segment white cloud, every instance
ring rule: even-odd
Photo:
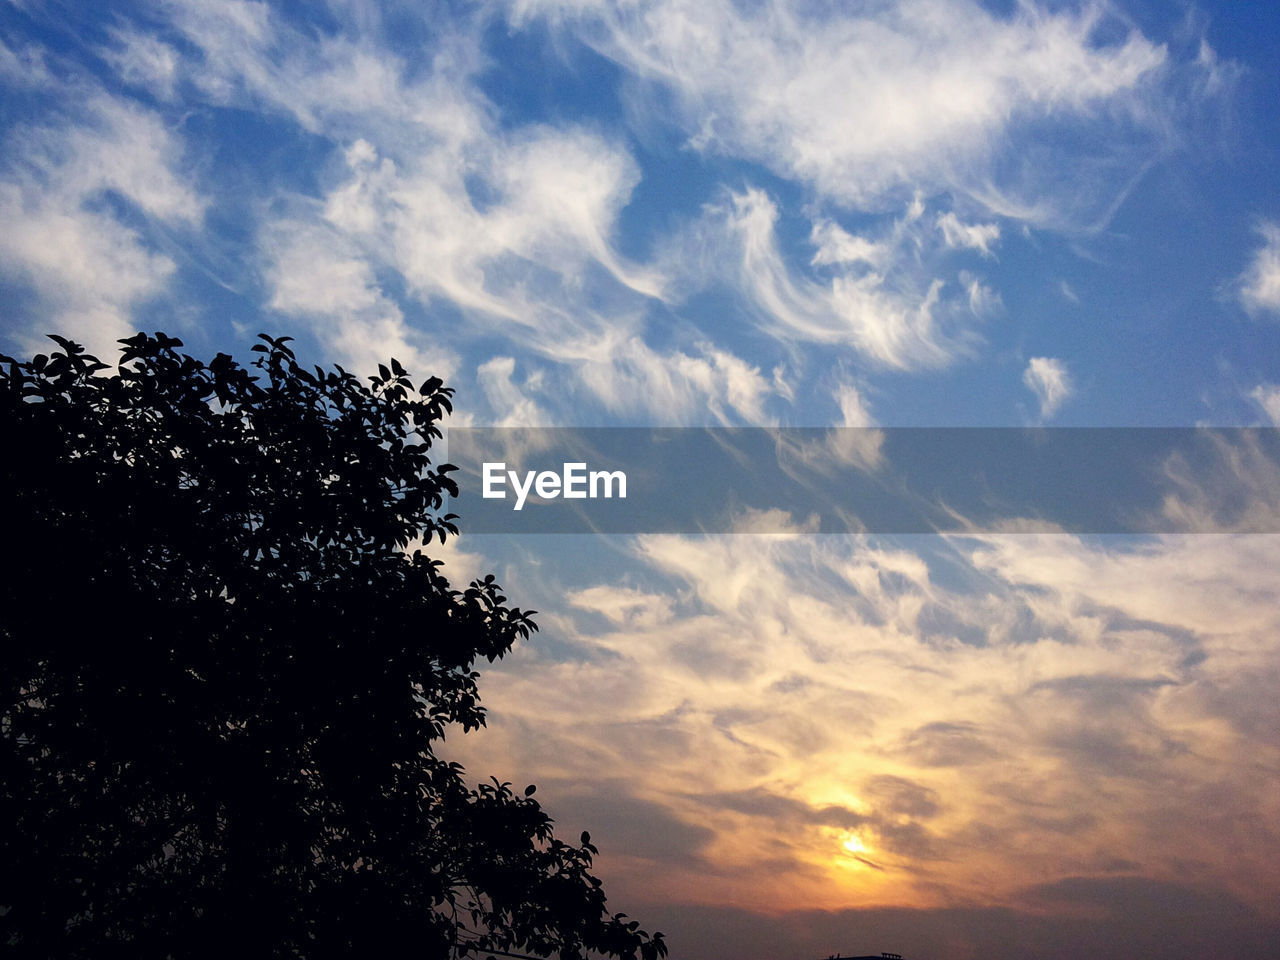
[[[552,420],[528,394],[539,389],[542,379],[540,371],[528,376],[522,385],[514,383],[515,361],[512,357],[496,357],[477,368],[477,379],[496,418],[492,425],[500,427],[532,427],[552,425]]]
[[[1232,88],[1241,78],[1245,72],[1244,68],[1235,61],[1222,62],[1216,52],[1205,38],[1201,36],[1196,61],[1203,73],[1198,85],[1209,95],[1216,95]]]
[[[762,192],[747,187],[711,214],[714,249],[695,251],[697,239],[657,267],[630,261],[618,252],[613,237],[641,173],[621,139],[569,124],[507,127],[476,81],[485,64],[479,20],[444,22],[418,66],[388,52],[372,6],[328,33],[303,32],[265,3],[177,0],[166,7],[176,31],[198,51],[169,70],[167,50],[122,38],[121,71],[153,65],[218,103],[286,117],[332,141],[346,163],[332,168],[317,200],[334,249],[322,262],[362,263],[369,277],[350,281],[378,298],[380,339],[403,338],[409,305],[374,278],[399,275],[406,294],[433,313],[445,303],[458,308],[466,323],[429,332],[456,356],[473,338],[497,335],[541,361],[566,365],[610,412],[650,412],[684,423],[705,408],[716,421],[763,418],[764,397],[789,391],[785,380],[764,386],[753,367],[702,334],[681,331],[661,348],[635,347],[649,337],[650,297],[677,304],[676,278],[687,288],[730,242],[736,266],[725,279],[753,303],[758,320],[800,364],[799,345],[837,346],[855,351],[868,365],[906,370],[944,366],[972,349],[972,322],[998,310],[1000,295],[968,273],[953,280],[935,268],[946,251],[971,249],[989,257],[1000,237],[999,225],[970,220],[974,205],[958,196],[957,211],[926,219],[918,187],[989,182],[966,166],[1018,116],[1088,116],[1143,89],[1164,52],[1134,35],[1111,47],[1093,45],[1089,15],[1022,13],[1003,21],[964,3],[913,3],[877,14],[795,13],[779,3],[749,13],[725,3],[687,5],[671,0],[639,5],[628,12],[557,9],[632,72],[673,87],[684,110],[708,130],[708,148],[752,157],[817,187],[836,203],[906,204],[906,214],[887,228],[852,232],[817,205],[811,210],[814,279],[789,265],[776,236],[777,207]],[[708,57],[682,58],[694,35],[712,38],[722,26]],[[339,328],[327,320],[316,327],[323,339]],[[319,292],[342,280],[342,273],[316,283]],[[940,50],[937,65],[913,53]],[[832,99],[838,85],[861,94]],[[773,100],[756,96],[776,80]],[[270,276],[284,282],[279,261]],[[277,308],[290,298],[274,291]]]
[[[1280,427],[1280,385],[1274,384],[1260,384],[1251,391],[1249,395],[1263,410],[1273,426]]]
[[[1259,226],[1258,231],[1264,243],[1256,252],[1251,263],[1237,281],[1240,301],[1246,310],[1252,314],[1263,313],[1280,313],[1280,224],[1265,222]]]
[[[52,83],[43,51],[34,47],[12,48],[0,36],[0,77],[8,84],[16,88],[29,87],[43,87]]]
[[[630,419],[645,418],[662,425],[746,424],[767,424],[764,402],[775,390],[759,371],[735,355],[706,343],[696,344],[692,353],[680,350],[662,351],[652,348],[637,336],[604,334],[593,340],[583,340],[567,346],[559,357],[607,411]]]
[[[43,316],[30,320],[24,345],[44,350],[41,334],[53,331],[87,346],[90,352],[108,360],[118,348],[115,341],[132,333],[131,308],[161,290],[175,268],[170,259],[147,251],[136,233],[109,217],[60,203],[61,197],[27,197],[15,183],[0,184],[0,218],[7,226],[0,234],[0,260],[6,273],[30,284],[43,304]]]
[[[978,250],[984,257],[991,256],[991,247],[999,240],[1000,230],[998,224],[968,224],[961,222],[954,212],[950,211],[938,218],[937,223],[944,236],[945,243],[950,248]]]
[[[957,278],[966,293],[969,310],[976,317],[980,318],[989,316],[998,312],[1003,306],[1003,301],[1001,295],[974,275],[966,271],[961,271]]]
[[[810,263],[816,265],[864,263],[873,268],[885,268],[892,254],[892,249],[889,245],[871,241],[864,237],[851,235],[837,224],[828,220],[819,220],[814,223],[811,234],[811,241],[818,250]]]
[[[179,55],[172,46],[153,36],[130,30],[113,30],[111,36],[114,45],[103,51],[103,57],[115,70],[124,82],[141,89],[163,100],[173,99],[178,75]]]
[[[1094,39],[1104,17],[1098,5],[1052,12],[1031,4],[1019,4],[1007,19],[965,0],[918,0],[858,7],[770,2],[746,6],[727,0],[649,0],[621,6],[561,0],[515,0],[511,5],[516,23],[534,15],[572,24],[587,42],[640,77],[670,89],[698,148],[752,159],[786,177],[814,185],[822,195],[847,205],[879,207],[907,186],[958,190],[982,202],[1042,219],[1081,214],[1070,206],[1104,204],[1137,166],[1122,141],[1155,139],[1158,122],[1139,135],[1116,124],[1107,144],[1089,163],[1076,164],[1076,183],[1052,183],[1033,176],[1025,182],[999,182],[995,177],[1000,143],[1021,128],[1044,121],[1085,119],[1107,127],[1120,114],[1143,125],[1149,111],[1143,103],[1157,85],[1167,51],[1134,32],[1109,45]]]
[[[669,274],[683,274],[686,284],[695,289],[719,278],[755,305],[760,325],[786,345],[806,343],[841,346],[857,352],[871,366],[907,369],[941,367],[967,352],[973,337],[961,325],[976,309],[984,312],[996,296],[981,286],[969,290],[965,302],[943,297],[944,280],[933,278],[918,256],[928,237],[921,225],[923,204],[914,197],[901,217],[872,238],[852,235],[829,220],[816,218],[811,237],[818,249],[812,264],[824,267],[830,276],[820,280],[798,272],[785,261],[777,236],[778,207],[761,189],[751,188],[728,195],[726,202],[705,207],[703,217],[667,256]]]
[[[841,413],[841,426],[849,428],[863,428],[874,426],[875,422],[860,392],[853,384],[840,383],[835,391],[835,397]]]
[[[355,236],[371,255],[401,273],[421,298],[444,297],[464,308],[488,315],[489,325],[536,325],[542,299],[553,298],[559,282],[576,284],[590,264],[597,264],[622,285],[646,296],[658,293],[660,281],[654,275],[624,262],[609,245],[614,221],[639,176],[627,153],[595,135],[576,129],[532,128],[511,136],[479,125],[463,143],[442,143],[429,137],[414,151],[391,148],[399,157],[383,156],[367,139],[359,139],[345,151],[350,174],[325,196],[325,216],[334,226]]]
[[[1072,393],[1072,382],[1065,366],[1060,360],[1044,357],[1032,357],[1023,375],[1023,382],[1035,394],[1040,405],[1040,417],[1047,418],[1052,417]]]
[[[501,336],[519,362],[536,359],[548,375],[563,376],[577,399],[588,395],[614,415],[669,423],[764,421],[764,401],[776,388],[753,367],[703,335],[681,334],[672,345],[652,349],[642,337],[647,299],[664,295],[663,273],[620,256],[612,242],[618,218],[639,179],[639,168],[621,142],[577,125],[503,127],[495,110],[478,91],[473,76],[483,63],[478,40],[463,23],[444,26],[428,68],[415,72],[355,26],[320,40],[295,32],[265,6],[223,2],[209,5],[180,2],[172,7],[176,25],[203,56],[184,67],[214,101],[281,114],[340,143],[342,161],[314,205],[289,197],[291,240],[269,224],[264,230],[274,308],[311,319],[323,340],[341,349],[353,349],[334,340],[338,313],[377,319],[380,342],[400,338],[420,348],[379,276],[402,277],[408,296],[434,312],[445,303],[458,308],[465,320],[421,332],[461,352],[473,338]],[[509,377],[491,363],[484,366],[480,383],[498,421],[529,412],[528,397],[511,394]],[[566,401],[562,411],[536,408],[543,421],[573,416]]]
[[[26,159],[46,185],[63,196],[85,200],[113,190],[140,208],[143,212],[161,220],[197,224],[209,202],[192,188],[190,174],[178,169],[182,158],[182,143],[155,113],[105,95],[98,95],[85,104],[86,122],[28,132]]]
[[[361,374],[372,374],[379,364],[394,356],[419,380],[433,374],[447,380],[458,370],[458,359],[445,345],[433,344],[406,324],[401,309],[382,293],[371,265],[354,245],[335,232],[311,221],[284,220],[266,225],[260,238],[271,295],[267,306],[282,313],[307,319],[342,364]]]
[[[637,176],[629,156],[596,136],[577,129],[534,128],[515,136],[480,132],[468,147],[455,154],[439,145],[401,163],[384,156],[368,141],[360,138],[344,150],[349,174],[322,198],[325,229],[313,231],[332,251],[311,250],[290,260],[289,287],[320,297],[337,284],[350,292],[352,306],[363,310],[374,295],[382,310],[393,306],[375,288],[373,264],[396,270],[424,303],[441,297],[465,309],[475,331],[502,334],[513,344],[557,365],[611,413],[668,423],[713,422],[762,422],[763,402],[772,390],[757,370],[727,351],[699,341],[689,350],[653,350],[635,333],[641,325],[633,301],[658,290],[658,275],[623,262],[612,250],[606,237]],[[551,423],[564,416],[536,405],[510,383],[510,372],[493,360],[480,369],[479,380],[496,422]],[[610,293],[616,305],[609,315],[580,305],[579,298],[591,263],[604,270],[629,301]],[[280,293],[287,273],[277,270],[275,307],[296,305],[294,294]],[[334,261],[348,266],[317,278],[322,265]],[[447,329],[434,334],[458,342]]]
[[[640,176],[631,158],[620,148],[582,130],[534,129],[502,151],[494,170],[493,185],[503,196],[506,204],[490,218],[502,247],[570,273],[586,253],[626,285],[648,296],[660,296],[659,279],[624,264],[607,242],[619,209],[624,206]]]
[[[318,38],[293,30],[262,3],[181,1],[171,5],[176,26],[204,53],[195,81],[218,101],[284,113],[309,130],[343,142],[348,175],[325,196],[325,218],[342,230],[360,236],[379,261],[398,269],[422,297],[444,296],[463,307],[529,323],[531,279],[515,260],[574,280],[587,264],[597,263],[622,284],[647,296],[659,293],[661,279],[621,259],[609,243],[618,212],[627,202],[639,172],[624,148],[582,128],[538,126],[501,130],[491,107],[475,87],[473,75],[483,62],[477,41],[458,23],[442,30],[428,71],[418,73],[352,24],[340,35]]]
[[[182,167],[181,143],[155,114],[100,93],[60,91],[82,99],[57,121],[12,131],[6,145],[12,163],[8,177],[0,186],[0,215],[7,227],[0,234],[0,264],[6,273],[30,287],[44,309],[29,321],[33,339],[46,332],[61,332],[107,358],[117,349],[115,340],[133,332],[132,309],[164,290],[176,267],[170,258],[152,248],[138,230],[118,220],[102,202],[108,195],[124,201],[146,218],[176,227],[198,225],[208,202],[191,187]]]
[[[784,454],[783,463],[790,461],[804,466],[805,471],[831,477],[836,470],[850,466],[863,470],[874,470],[882,463],[883,431],[875,429],[876,423],[859,389],[852,383],[840,381],[832,392],[840,413],[838,427],[846,428],[828,431],[817,440],[798,439],[779,435],[780,454]],[[803,483],[803,478],[796,476]]]

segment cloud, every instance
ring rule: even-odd
[[[875,421],[866,405],[861,393],[854,384],[840,383],[835,390],[835,397],[841,413],[841,426],[848,428],[867,428],[875,425]]]
[[[642,864],[619,842],[605,877],[618,897],[640,897],[661,872],[664,889],[702,904],[767,903],[776,910],[890,903],[931,909],[968,898],[1018,908],[1031,884],[1128,871],[1154,882],[1176,882],[1194,862],[1199,884],[1263,906],[1277,882],[1267,850],[1280,834],[1265,825],[1270,743],[1280,715],[1268,690],[1280,673],[1272,537],[1166,537],[1135,543],[1046,535],[903,539],[906,545],[853,537],[735,535],[697,538],[650,536],[630,540],[629,586],[600,580],[573,593],[574,609],[547,627],[578,652],[572,662],[538,653],[536,641],[484,678],[489,731],[454,746],[474,769],[515,766],[522,776],[608,783],[608,797],[640,797],[682,823],[709,831],[678,865]],[[951,629],[924,614],[931,607],[951,612]],[[599,838],[607,845],[610,818],[601,804]],[[528,595],[516,569],[509,587]]]
[[[555,320],[565,284],[578,285],[589,264],[597,264],[623,286],[646,296],[658,292],[660,282],[651,274],[628,265],[611,250],[607,237],[638,176],[626,153],[585,130],[534,127],[511,135],[486,126],[478,113],[464,114],[469,130],[456,142],[437,140],[424,130],[417,149],[383,157],[370,141],[358,138],[344,153],[349,173],[324,196],[325,220],[363,246],[369,255],[400,273],[421,301],[444,298],[473,313],[489,328],[532,339],[561,340],[565,331],[539,330],[540,324]]]
[[[604,784],[601,791],[585,790],[580,783],[545,781],[539,784],[540,796],[548,795],[547,807],[555,812],[558,824],[569,838],[585,829],[592,833],[593,842],[602,848],[604,855],[619,854],[647,861],[655,865],[697,865],[700,848],[715,838],[713,832],[703,826],[686,822],[659,802],[641,799],[628,795],[623,784]]]
[[[435,375],[447,380],[457,372],[459,361],[449,348],[434,344],[407,324],[399,307],[383,294],[373,268],[358,247],[327,226],[312,220],[283,218],[263,226],[259,240],[266,268],[266,278],[271,294],[267,305],[274,311],[307,320],[339,361],[359,374],[370,374],[391,356],[399,360],[418,376]]]
[[[1040,406],[1040,418],[1045,419],[1052,417],[1073,392],[1071,379],[1064,364],[1060,360],[1044,357],[1032,357],[1023,375],[1023,382],[1036,396]]]
[[[937,219],[938,227],[942,231],[947,247],[958,249],[973,249],[978,251],[985,257],[992,256],[990,247],[998,241],[1000,234],[999,226],[993,223],[987,224],[967,224],[960,221],[954,213],[949,211]]]
[[[633,588],[599,585],[569,593],[568,600],[573,607],[602,614],[612,623],[633,626],[655,626],[668,621],[672,615],[672,599],[661,595],[649,593]]]
[[[907,4],[869,14],[791,10],[783,3],[747,11],[722,2],[695,6],[664,0],[617,12],[534,6],[509,7],[514,25],[545,13],[558,29],[573,30],[629,70],[638,96],[679,94],[672,119],[707,124],[706,149],[755,159],[819,190],[806,211],[813,251],[798,263],[780,233],[778,201],[753,186],[724,194],[678,240],[653,243],[674,253],[647,263],[623,255],[616,240],[642,173],[626,139],[610,127],[560,121],[514,122],[485,93],[487,12],[455,13],[424,28],[422,57],[399,55],[375,6],[358,4],[324,24],[307,23],[283,8],[237,0],[171,0],[158,29],[114,26],[102,54],[122,80],[162,99],[180,92],[202,106],[249,111],[329,156],[312,181],[282,179],[251,200],[272,308],[311,326],[325,348],[366,366],[381,351],[429,351],[432,369],[468,371],[494,354],[493,337],[506,341],[500,352],[566,377],[578,409],[672,422],[770,422],[796,400],[795,385],[835,349],[848,352],[867,369],[928,370],[974,354],[979,324],[1000,311],[1000,296],[985,279],[948,263],[970,251],[991,258],[1002,230],[959,192],[940,213],[924,200],[925,191],[954,186],[973,144],[978,154],[1026,118],[1065,117],[1103,123],[1137,112],[1166,55],[1135,33],[1105,45],[1094,34],[1114,25],[1088,13],[1046,14],[1027,8],[1004,20],[963,3]],[[748,361],[736,330],[687,321],[678,311],[719,283],[730,288],[775,342],[767,361]],[[731,28],[706,63],[679,58],[693,34],[715,35],[711,28]],[[303,240],[285,242],[276,225],[295,225],[316,263],[336,268],[309,286]],[[847,216],[849,203],[901,211],[899,218],[868,223]],[[914,88],[939,111],[925,124],[899,92]],[[822,64],[863,95],[837,105]],[[780,82],[781,105],[757,97],[767,77]],[[349,317],[306,299],[340,294]],[[961,178],[990,193],[988,178],[974,167]],[[914,54],[940,50],[937,65]],[[546,408],[553,420],[578,415]]]
[[[1230,531],[1243,532],[1266,532],[1276,530],[1280,524],[1280,468],[1274,448],[1266,442],[1265,436],[1249,432],[1234,436],[1207,431],[1197,437],[1199,444],[1179,451],[1161,464],[1166,484],[1159,514],[1165,528],[1190,532]]]
[[[758,425],[769,422],[764,405],[776,388],[758,370],[735,355],[705,342],[694,344],[691,350],[661,351],[650,346],[638,335],[603,333],[547,350],[573,371],[575,377],[608,412],[632,418],[643,416],[664,425],[734,424],[743,423]]]
[[[926,767],[964,767],[987,761],[997,756],[998,752],[971,723],[931,722],[911,731],[904,737],[901,748],[904,754],[917,764]]]
[[[388,348],[425,350],[430,341],[454,367],[485,338],[502,337],[508,351],[561,378],[575,397],[594,400],[593,410],[649,422],[767,422],[764,402],[781,388],[753,366],[701,333],[682,330],[656,348],[645,330],[650,303],[666,292],[662,271],[621,257],[612,243],[618,219],[639,179],[639,168],[620,140],[574,124],[505,125],[474,80],[484,58],[466,20],[442,25],[429,68],[415,71],[386,51],[376,30],[348,25],[335,35],[306,35],[266,7],[224,3],[209,6],[179,3],[172,7],[175,26],[202,54],[180,68],[213,101],[285,116],[333,142],[334,159],[317,197],[277,196],[290,213],[260,227],[272,308],[309,321],[327,347],[352,356],[358,330],[368,341],[363,361]],[[517,401],[496,367],[478,364],[478,383],[490,405]],[[582,418],[566,399],[560,410],[538,407],[544,423]],[[506,422],[514,414],[504,407],[491,409],[493,422]],[[466,322],[449,320],[454,309]]]
[[[973,319],[968,298],[956,300],[943,296],[944,281],[915,266],[913,255],[924,241],[920,223],[924,206],[914,198],[902,215],[875,239],[853,236],[830,220],[816,218],[810,237],[818,250],[811,265],[824,268],[829,276],[819,279],[799,272],[786,261],[777,236],[778,206],[764,191],[750,187],[741,192],[730,192],[721,203],[711,204],[667,255],[668,271],[694,290],[704,287],[715,277],[746,298],[757,312],[760,325],[783,344],[839,346],[855,351],[870,367],[904,369],[942,367],[968,352],[972,339],[962,322]]]
[[[851,235],[836,223],[820,218],[813,225],[810,238],[812,244],[818,249],[810,263],[814,265],[850,264],[865,264],[873,268],[882,269],[888,265],[893,252],[889,245],[872,241],[864,237]]]
[[[26,160],[33,175],[58,193],[84,201],[110,191],[122,196],[149,215],[167,221],[198,223],[209,203],[192,188],[190,172],[179,169],[183,148],[181,142],[156,114],[124,101],[103,94],[92,97],[84,108],[85,122],[25,131]]]
[[[103,50],[103,57],[124,82],[163,100],[173,100],[178,76],[179,54],[171,45],[156,37],[133,30],[116,29],[111,31],[112,45]]]
[[[976,276],[966,271],[961,271],[958,278],[966,293],[969,311],[977,318],[985,318],[999,313],[1003,308],[1003,301],[1001,295]]]
[[[540,388],[542,378],[539,372],[528,376],[523,385],[516,384],[513,379],[516,363],[512,357],[497,357],[477,367],[477,379],[491,408],[500,418],[492,425],[502,427],[533,427],[550,425],[550,418],[528,394]]]
[[[848,466],[863,471],[875,471],[883,462],[884,431],[872,428],[877,424],[865,403],[861,392],[854,384],[841,381],[836,384],[832,394],[840,413],[834,429],[822,432],[816,439],[806,439],[795,434],[777,434],[776,439],[780,465],[795,482],[808,486],[813,475],[831,478]],[[757,519],[764,520],[781,511],[768,511]],[[815,513],[807,521],[816,529],[818,518]]]
[[[29,46],[14,49],[5,42],[4,38],[0,38],[0,76],[8,86],[21,88],[26,87],[44,88],[52,82],[46,62],[44,51],[37,47]]]
[[[1254,400],[1264,412],[1273,426],[1280,427],[1280,385],[1274,384],[1259,384],[1249,393],[1249,397]]]
[[[0,180],[0,215],[7,227],[0,235],[0,269],[32,291],[42,310],[28,321],[29,344],[38,343],[38,335],[53,330],[75,339],[106,358],[118,349],[114,341],[133,332],[132,310],[164,290],[177,267],[143,231],[154,223],[180,229],[197,226],[208,203],[190,184],[192,179],[183,166],[183,145],[156,114],[98,91],[57,87],[51,93],[66,101],[52,120],[11,130],[4,146],[7,163]],[[128,209],[117,213],[112,201],[121,203]]]
[[[514,259],[575,278],[586,262],[595,262],[626,286],[649,296],[659,291],[660,279],[623,261],[609,245],[614,222],[639,176],[626,150],[581,127],[529,125],[505,130],[473,80],[484,59],[465,19],[441,24],[428,70],[417,70],[389,51],[373,25],[361,30],[358,17],[332,36],[301,31],[265,5],[223,1],[215,3],[172,3],[174,26],[202,52],[202,61],[189,67],[197,84],[215,101],[286,114],[304,128],[342,144],[347,174],[324,197],[324,216],[333,226],[360,238],[423,297],[444,296],[460,305],[528,323],[528,299],[521,287],[535,278],[506,269]]]
[[[1006,18],[973,3],[918,0],[861,8],[772,2],[747,6],[726,0],[650,0],[621,7],[564,0],[516,0],[509,5],[517,25],[534,16],[571,27],[588,44],[646,82],[669,91],[696,148],[760,162],[781,176],[807,184],[837,203],[879,209],[906,189],[957,190],[987,206],[1041,221],[1097,215],[1161,134],[1147,102],[1157,97],[1167,50],[1105,17],[1097,5],[1053,11],[1022,3]],[[1076,183],[1054,182],[1034,175],[1000,176],[1004,148],[1044,124],[1094,123],[1111,141],[1075,163]],[[1121,36],[1109,43],[1097,39],[1104,30]]]
[[[1200,888],[1192,876],[1158,884],[1116,871],[1110,876],[1073,878],[1072,882],[1027,886],[1015,907],[975,901],[926,910],[888,906],[829,911],[813,909],[766,913],[753,911],[754,904],[731,906],[653,904],[645,908],[645,921],[661,927],[675,951],[690,943],[708,960],[760,960],[780,956],[831,956],[834,944],[853,944],[852,951],[893,951],[903,956],[995,960],[1060,960],[1065,956],[1093,955],[1103,960],[1121,960],[1136,956],[1157,956],[1165,960],[1195,960],[1207,956],[1228,956],[1242,960],[1270,960],[1280,928],[1273,916],[1250,909],[1236,898]]]
[[[1237,280],[1238,296],[1241,303],[1250,314],[1280,314],[1280,224],[1265,221],[1257,228],[1264,244],[1255,252],[1252,262]]]

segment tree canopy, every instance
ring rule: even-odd
[[[114,370],[62,337],[57,351],[25,361],[0,356],[0,488],[9,572],[0,582],[0,942],[18,957],[342,956],[404,950],[425,958],[523,952],[572,960],[593,953],[647,960],[666,955],[664,940],[621,914],[609,915],[587,833],[576,844],[561,841],[532,794],[496,780],[473,787],[432,749],[448,729],[482,726],[475,663],[499,658],[536,628],[529,613],[510,605],[491,575],[455,590],[422,546],[457,532],[452,515],[440,513],[456,486],[431,452],[453,392],[434,377],[416,387],[396,360],[364,382],[341,368],[306,370],[283,339],[261,338],[251,369],[222,353],[207,364],[182,353],[178,339],[140,334],[127,340]]]

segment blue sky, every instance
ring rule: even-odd
[[[1188,425],[1265,423],[1278,401],[1275,191],[1274,81],[1262,56],[1278,15],[1265,5],[1214,9],[925,3],[900,5],[560,4],[311,5],[210,4],[78,5],[8,2],[4,8],[5,238],[2,253],[9,347],[31,347],[53,324],[104,349],[136,324],[176,328],[196,348],[232,348],[264,326],[302,336],[316,355],[366,365],[391,352],[450,375],[474,423],[607,424],[783,423]]]
[[[194,354],[245,353],[260,330],[297,337],[306,358],[366,371],[393,355],[420,377],[438,373],[457,389],[459,425],[1131,426],[1280,425],[1280,9],[1271,4],[730,0],[259,3],[234,0],[93,4],[0,0],[0,350],[28,354],[57,331],[109,358],[115,340],[140,327],[180,336]],[[1274,576],[1280,551],[1269,537],[879,539],[818,537],[465,539],[446,548],[455,570],[497,569],[512,595],[546,612],[538,640],[487,679],[492,730],[457,748],[472,767],[544,783],[548,808],[600,838],[613,897],[689,933],[677,955],[750,957],[785,950],[966,955],[1015,943],[1030,957],[1081,944],[1080,910],[1102,910],[1134,944],[1160,927],[1159,903],[1193,903],[1246,955],[1275,914],[1280,722],[1271,692],[1280,674]],[[778,916],[776,943],[751,930],[740,910]],[[874,928],[897,943],[838,939]]]

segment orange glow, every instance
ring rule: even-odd
[[[844,850],[851,854],[857,855],[866,852],[867,849],[861,838],[854,834],[850,834],[844,841],[842,845]]]

